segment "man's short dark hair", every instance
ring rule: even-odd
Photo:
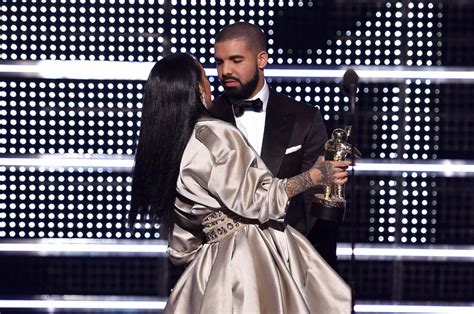
[[[245,39],[250,48],[260,51],[266,51],[267,47],[266,42],[266,38],[262,30],[257,26],[253,24],[246,22],[236,22],[236,23],[226,26],[220,30],[217,34],[215,42],[218,43],[230,40]]]

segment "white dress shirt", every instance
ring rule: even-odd
[[[246,137],[250,144],[259,155],[261,155],[261,152],[263,140],[263,135],[265,126],[266,110],[268,102],[269,96],[269,88],[265,80],[264,85],[260,91],[253,97],[247,100],[254,100],[258,98],[262,101],[263,106],[261,112],[257,112],[250,110],[245,111],[243,115],[239,117],[235,117],[236,125],[243,134]]]

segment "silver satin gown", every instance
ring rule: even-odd
[[[188,266],[171,292],[164,313],[351,313],[351,292],[348,286],[331,267],[327,265],[304,236],[283,222],[289,200],[284,189],[286,179],[274,178],[258,155],[249,145],[238,129],[223,121],[207,118],[198,122],[183,155],[177,185],[178,196],[175,205],[173,232],[170,236],[168,252],[173,263]]]

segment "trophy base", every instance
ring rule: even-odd
[[[325,199],[323,194],[317,194],[313,200],[312,208],[311,213],[314,217],[325,220],[338,222],[342,222],[344,219],[346,207],[346,200],[342,198]]]

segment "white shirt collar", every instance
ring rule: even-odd
[[[267,80],[264,80],[264,84],[260,91],[253,97],[247,100],[254,100],[258,98],[262,101],[263,105],[262,110],[263,111],[265,112],[267,107],[269,96],[269,87],[266,81]]]

